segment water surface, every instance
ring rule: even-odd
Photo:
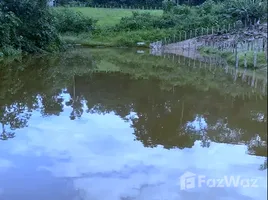
[[[198,62],[181,57],[167,58],[136,54],[132,51],[120,50],[91,50],[85,49],[53,57],[30,58],[10,63],[1,62],[0,81],[0,121],[2,125],[0,145],[0,200],[7,200],[133,200],[241,200],[267,200],[267,179],[266,160],[267,110],[266,79],[256,72],[228,69]],[[211,179],[231,178],[249,180],[257,180],[253,187],[253,182],[235,185],[219,187],[209,187],[204,183],[198,188],[198,177],[205,176],[205,180]],[[183,190],[182,177],[186,172],[196,174],[195,187]]]

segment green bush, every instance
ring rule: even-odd
[[[0,7],[0,31],[0,48],[3,49],[5,48],[10,49],[16,49],[31,53],[38,52],[49,51],[49,46],[54,45],[58,50],[61,45],[57,31],[54,26],[53,21],[53,17],[50,12],[48,7],[47,0],[1,0]]]
[[[115,26],[115,30],[118,31],[130,31],[147,29],[156,28],[156,24],[161,20],[161,17],[151,15],[150,13],[140,13],[133,11],[132,14],[132,16],[128,17],[123,17],[120,21],[120,23]]]
[[[249,23],[249,20],[253,21],[254,20],[262,19],[267,20],[267,1],[265,0],[226,0],[226,2],[224,2],[224,7],[222,12],[230,18],[232,18],[236,20],[240,20],[244,23]]]
[[[53,12],[56,28],[60,33],[65,33],[70,32],[75,33],[79,33],[92,31],[95,27],[97,21],[92,19],[92,18],[86,16],[79,12],[74,11],[67,8],[63,8],[65,9],[61,9],[53,10]]]
[[[191,6],[181,5],[177,5],[179,6],[174,6],[170,12],[171,13],[174,15],[188,15],[192,14],[193,10],[194,12],[193,8],[189,7]]]
[[[136,46],[138,42],[145,42],[145,46],[147,46],[148,47],[150,42],[155,41],[161,40],[169,35],[171,35],[170,34],[169,30],[157,29],[153,29],[149,30],[143,30],[127,32],[123,32],[119,35],[115,37],[115,41],[118,46]]]
[[[167,4],[171,4],[168,9],[167,8],[162,16],[154,16],[147,13],[143,13],[133,12],[133,15],[129,17],[125,17],[121,19],[120,23],[116,26],[115,31],[129,31],[151,29],[156,28],[163,29],[172,28],[176,28],[176,30],[187,31],[197,29],[202,27],[206,27],[217,26],[223,24],[227,24],[228,20],[229,19],[223,18],[222,12],[223,8],[222,3],[216,3],[212,0],[208,0],[199,6],[177,5],[179,6],[173,5],[170,1],[164,2]]]
[[[2,51],[3,55],[10,56],[16,56],[21,55],[22,51],[19,49],[15,49],[11,46],[4,46],[1,51]]]
[[[174,1],[170,0],[164,0],[162,4],[163,9],[164,13],[170,12],[176,4]]]
[[[12,46],[20,43],[20,36],[19,38],[16,34],[16,32],[21,23],[21,21],[17,18],[13,12],[5,12],[5,13],[0,10],[0,47],[2,47],[2,48],[7,45],[11,45]]]

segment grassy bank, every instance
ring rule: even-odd
[[[67,43],[72,44],[79,44],[83,46],[92,47],[102,46],[105,47],[137,47],[135,46],[144,47],[149,47],[150,42],[160,40],[165,37],[169,35],[172,30],[164,30],[152,29],[150,30],[146,30],[126,31],[122,31],[118,33],[114,32],[103,32],[99,34],[94,35],[94,34],[83,33],[79,34],[65,34],[61,36],[62,40],[63,40]],[[141,45],[137,45],[138,42],[143,42],[145,43]]]

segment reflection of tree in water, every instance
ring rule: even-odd
[[[0,140],[6,140],[10,138],[14,138],[15,137],[15,133],[13,132],[6,132],[5,127],[6,126],[2,123],[1,122],[2,126],[2,131],[0,135]]]
[[[73,120],[75,120],[77,117],[78,119],[82,116],[83,112],[83,98],[80,94],[76,92],[76,80],[74,75],[73,77],[72,86],[73,86],[72,88],[68,90],[69,94],[70,94],[71,98],[67,103],[66,101],[66,106],[70,106],[72,107],[72,111],[70,115],[70,119]]]
[[[260,170],[266,170],[268,166],[267,161],[267,157],[264,162],[265,163],[260,166]]]
[[[8,136],[7,125],[17,128],[25,126],[29,118],[27,112],[38,108],[38,97],[41,103],[40,109],[43,116],[58,115],[63,111],[63,103],[64,99],[61,95],[62,88],[66,88],[71,97],[69,101],[64,104],[73,108],[70,114],[70,120],[78,119],[85,113],[83,109],[85,103],[87,106],[87,113],[96,113],[103,114],[112,112],[124,119],[130,121],[136,138],[147,147],[154,147],[161,144],[166,149],[175,148],[191,148],[196,140],[200,140],[202,147],[210,148],[210,142],[232,143],[237,144],[241,142],[249,146],[249,153],[265,156],[264,149],[261,150],[259,146],[250,146],[249,142],[252,138],[254,133],[258,133],[263,140],[267,141],[264,136],[266,133],[266,99],[257,99],[258,103],[253,97],[233,97],[230,95],[221,96],[218,91],[206,90],[208,91],[199,91],[190,86],[184,87],[174,87],[172,92],[160,90],[159,81],[153,80],[135,80],[121,74],[106,74],[100,73],[92,75],[88,71],[84,72],[82,68],[73,69],[73,65],[77,65],[76,62],[72,62],[67,59],[64,63],[70,68],[49,68],[35,71],[31,69],[32,77],[31,81],[28,80],[27,70],[20,76],[13,79],[4,79],[9,81],[4,83],[4,87],[0,87],[2,94],[7,94],[7,88],[11,88],[12,93],[10,97],[3,99],[9,99],[6,107],[13,107],[8,109],[2,109],[0,117],[4,134],[4,138]],[[20,80],[19,84],[10,81],[14,79]],[[75,70],[80,70],[78,74],[85,74],[82,76],[78,76]],[[129,117],[130,113],[135,113],[136,117]],[[195,126],[199,123],[199,129]]]
[[[19,103],[15,103],[13,104],[8,106],[2,105],[2,107],[0,109],[0,122],[2,126],[2,131],[0,137],[1,140],[7,140],[7,139],[15,137],[15,133],[13,132],[15,129],[22,128],[26,126],[27,126],[27,122],[29,119],[31,115],[28,113],[27,108],[27,107]],[[9,130],[10,128],[10,131],[7,131],[6,127],[7,125]]]
[[[249,110],[257,110],[262,113],[265,100],[259,100],[259,104],[251,103],[252,99],[244,100],[238,97],[227,96],[224,98],[214,91],[202,92],[195,91],[190,88],[175,88],[173,92],[161,91],[157,83],[152,81],[132,80],[127,76],[123,76],[120,74],[114,74],[103,76],[103,74],[95,74],[89,81],[84,77],[77,77],[76,82],[76,90],[69,88],[68,90],[72,97],[80,97],[77,107],[79,110],[82,106],[81,97],[84,99],[88,108],[87,112],[100,114],[112,112],[131,122],[137,140],[141,141],[146,147],[154,147],[158,145],[162,145],[166,148],[180,148],[193,147],[195,140],[200,140],[203,147],[209,147],[211,141],[216,142],[237,144],[241,142],[250,140],[254,131],[265,133],[264,122],[260,122],[261,124],[254,123],[248,113],[239,113],[242,111]],[[197,130],[189,125],[196,120],[197,116],[205,121],[206,125]],[[135,113],[136,117],[129,117],[131,111]],[[74,105],[73,100],[67,105]],[[248,127],[247,124],[251,124],[254,127]]]
[[[28,57],[22,59],[22,62],[0,62],[0,100],[1,104],[0,111],[0,122],[2,125],[2,129],[1,138],[4,139],[15,136],[14,129],[22,128],[26,126],[30,116],[30,112],[33,110],[40,109],[42,116],[59,115],[63,110],[63,99],[60,95],[62,89],[71,84],[71,78],[76,74],[86,74],[92,72],[92,60],[89,55],[81,54],[80,54],[78,49],[75,53],[69,53],[65,52],[64,54],[57,57],[45,56],[41,58],[35,57],[37,58]],[[74,106],[77,111],[77,104],[75,101]],[[82,114],[75,114],[81,116]]]
[[[82,108],[83,106],[82,99],[78,97],[75,97],[70,100],[71,101],[66,102],[66,106],[71,106],[73,110],[72,111],[70,115],[70,119],[73,120],[75,120],[77,117],[78,119],[82,116],[83,112],[83,108]]]
[[[63,98],[59,96],[61,94],[50,95],[46,95],[48,94],[41,96],[41,101],[42,105],[41,112],[43,116],[47,116],[54,115],[59,116],[59,115],[63,110],[63,104],[62,104],[64,100]]]
[[[246,142],[248,147],[248,153],[252,155],[267,156],[267,138],[261,138],[259,134],[254,135],[256,136],[252,136],[251,140]]]
[[[169,149],[174,147],[183,148],[190,148],[194,145],[194,141],[200,136],[193,134],[188,134],[188,130],[183,128],[188,121],[192,119],[191,113],[187,109],[183,109],[184,103],[179,103],[169,102],[169,105],[167,105],[163,98],[159,99],[151,97],[153,100],[137,102],[137,107],[141,108],[143,109],[137,112],[138,118],[132,121],[132,127],[134,128],[136,139],[142,141],[144,145],[149,147],[153,147],[160,144]]]

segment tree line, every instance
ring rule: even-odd
[[[83,4],[87,6],[95,6],[97,5],[117,7],[123,6],[127,6],[142,7],[142,6],[147,7],[162,7],[163,3],[169,2],[179,5],[183,4],[190,5],[199,5],[205,2],[205,0],[163,0],[165,1],[161,0],[56,0],[55,2],[57,6],[62,6],[70,4],[74,5],[79,4]]]

